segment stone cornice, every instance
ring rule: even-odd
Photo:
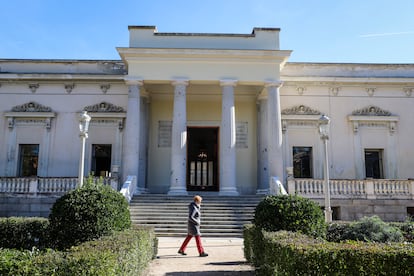
[[[250,60],[253,61],[259,60],[264,63],[285,62],[290,55],[291,51],[281,50],[248,50],[214,49],[182,49],[172,48],[168,49],[152,48],[117,48],[118,52],[124,60],[138,60],[142,59],[149,60],[147,59],[162,60],[185,60],[189,61],[193,59],[196,60],[205,60],[210,62],[214,61],[220,63],[230,60],[242,60],[245,62]]]

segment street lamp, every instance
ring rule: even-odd
[[[79,187],[83,187],[84,173],[84,168],[85,148],[85,144],[86,140],[88,137],[88,133],[89,123],[91,119],[91,118],[87,113],[87,111],[83,111],[81,115],[80,114],[79,125],[80,134],[79,135],[81,139],[81,150],[79,166],[79,174],[78,179]]]
[[[325,207],[325,222],[330,223],[328,222],[332,222],[332,212],[330,202],[330,194],[329,173],[328,150],[329,131],[330,127],[330,119],[327,115],[322,115],[319,119],[318,121],[319,129],[320,136],[324,143],[324,156],[325,154],[324,163],[324,185]]]

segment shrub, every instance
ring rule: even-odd
[[[384,222],[377,216],[370,217],[364,217],[358,221],[350,224],[346,229],[342,239],[348,240],[352,240],[370,242],[400,242],[404,240],[404,238],[401,232],[398,228],[392,226]]]
[[[89,241],[73,247],[65,251],[44,250],[46,251],[30,250],[21,251],[12,249],[4,249],[0,250],[0,275],[94,275],[98,276],[103,275],[107,276],[124,275],[145,275],[145,270],[150,261],[154,256],[156,241],[155,235],[153,229],[145,228],[140,229],[130,229],[119,232],[115,232],[111,235],[105,236],[93,241]]]
[[[276,231],[283,230],[297,232],[316,237],[324,237],[326,234],[326,226],[324,220],[324,216],[322,211],[318,204],[308,199],[295,195],[280,195],[276,196],[267,196],[260,202],[256,208],[254,218],[254,225],[267,231]]]
[[[32,249],[33,247],[42,248],[47,244],[48,238],[48,233],[49,221],[45,218],[35,218],[13,217],[8,218],[0,218],[0,247],[6,248],[25,249]]]
[[[49,217],[50,223],[50,235],[57,248],[66,248],[80,243],[85,241],[92,240],[111,233],[113,231],[117,231],[129,228],[131,225],[130,215],[127,202],[121,194],[110,187],[99,182],[94,184],[90,177],[83,187],[75,189],[58,199],[53,206]]]
[[[322,239],[315,239],[305,235],[298,233],[282,231],[274,232],[268,232],[262,231],[261,239],[263,239],[261,248],[253,247],[253,255],[259,250],[262,257],[257,259],[255,264],[258,275],[359,275],[414,275],[414,249],[413,244],[391,243],[368,243],[357,241],[351,241],[340,243],[336,243],[328,242]]]

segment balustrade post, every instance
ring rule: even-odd
[[[372,180],[367,180],[365,181],[366,195],[367,199],[374,199],[376,198],[375,194],[374,181]]]
[[[412,179],[408,180],[410,181],[409,188],[409,192],[412,199],[414,199],[414,180]]]
[[[38,188],[38,180],[36,179],[31,179],[29,183],[29,193],[31,193],[35,195],[37,194]]]

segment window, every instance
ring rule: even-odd
[[[313,178],[312,157],[312,147],[293,147],[293,173],[295,178]]]
[[[383,171],[383,150],[381,149],[365,149],[365,164],[366,178],[369,178],[380,179],[384,178]]]
[[[27,177],[33,176],[37,176],[38,163],[39,151],[39,145],[37,144],[22,144],[20,145],[19,146],[19,163],[18,176]]]
[[[109,176],[109,174],[111,170],[111,145],[99,144],[96,144],[92,145],[92,168],[91,168],[93,176],[101,176],[105,177]]]

